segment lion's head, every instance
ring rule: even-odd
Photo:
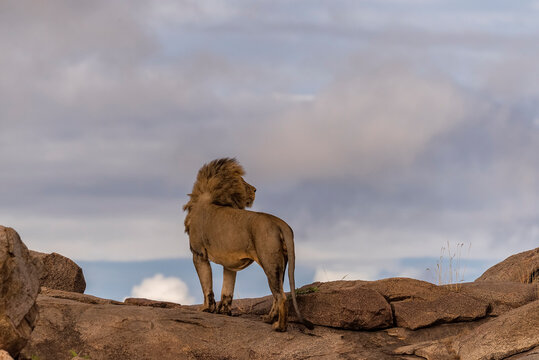
[[[239,209],[243,209],[247,207],[251,207],[255,199],[256,188],[248,183],[243,178],[245,171],[235,158],[223,158],[214,160],[202,166],[198,173],[190,195],[190,199],[183,207],[184,211],[188,211],[185,221],[185,230],[188,234],[190,220],[189,213],[193,206],[200,200],[204,198],[208,199],[212,204],[231,207]]]

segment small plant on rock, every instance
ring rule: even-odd
[[[75,350],[69,350],[70,354],[72,358],[79,358],[86,359],[90,360],[90,357],[87,355],[81,356],[83,355],[78,354]]]
[[[296,294],[299,295],[303,295],[311,293],[318,292],[319,290],[319,288],[315,286],[311,287],[310,287],[303,289],[296,289]]]
[[[465,264],[463,269],[461,268],[462,250],[466,244],[462,243],[457,243],[454,251],[451,246],[448,240],[447,247],[443,246],[441,249],[441,253],[436,265],[435,274],[436,272],[436,281],[438,286],[447,285],[452,290],[459,291],[461,287],[461,283],[464,282],[464,276],[466,269]],[[471,248],[471,243],[468,248],[468,256]]]

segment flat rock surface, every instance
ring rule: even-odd
[[[21,354],[21,359],[29,359],[37,357],[41,360],[70,358],[70,351],[74,350],[82,357],[87,356],[93,360],[110,359],[293,359],[319,358],[323,359],[360,358],[392,359],[383,345],[392,338],[384,333],[352,332],[317,326],[313,331],[306,331],[303,326],[291,324],[287,333],[272,332],[271,326],[257,319],[250,319],[198,312],[188,307],[173,309],[111,304],[97,305],[40,295],[38,299],[40,310],[40,319],[31,340]]]
[[[72,300],[83,303],[92,304],[102,304],[100,305],[109,304],[115,304],[120,305],[124,303],[116,301],[115,300],[105,299],[86,294],[83,294],[75,292],[70,292],[61,290],[51,289],[42,286],[41,290],[40,295],[42,295],[60,299]]]
[[[174,302],[158,301],[152,300],[144,298],[127,298],[124,300],[124,304],[130,305],[143,306],[147,306],[161,308],[181,308],[182,306],[181,304],[173,303]]]

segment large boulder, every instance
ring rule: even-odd
[[[475,281],[508,281],[524,283],[534,283],[539,282],[539,248],[527,251],[511,256],[490,268]]]
[[[456,292],[450,292],[431,301],[405,301],[393,303],[395,313],[396,325],[402,327],[413,330],[438,324],[476,320],[487,316],[490,304]]]
[[[497,318],[478,327],[471,333],[462,335],[454,342],[453,347],[454,351],[460,355],[461,360],[504,359],[509,356],[521,353],[539,346],[539,301],[536,301],[511,311]]]
[[[0,226],[0,344],[0,348],[8,351],[13,357],[17,356],[30,337],[35,324],[37,314],[36,299],[40,288],[39,283],[39,273],[41,265],[39,259],[33,258],[15,230],[11,228]]]
[[[498,300],[493,295],[487,299],[481,298],[482,293],[474,292],[474,296],[445,287],[418,280],[406,278],[391,278],[375,281],[349,281],[317,282],[304,286],[297,290],[298,305],[303,316],[314,324],[352,330],[370,330],[388,328],[394,325],[413,330],[438,324],[471,321],[488,316],[491,304]],[[272,296],[262,298],[233,300],[233,314],[240,315],[246,314],[263,315],[269,312],[272,302]],[[531,294],[525,293],[529,295],[526,299],[516,299],[510,304],[517,303],[521,305],[534,299]],[[297,321],[291,300],[289,306],[290,321]]]
[[[387,328],[393,325],[393,317],[391,307],[381,294],[374,290],[361,286],[363,282],[335,282],[333,283],[320,283],[300,289],[297,298],[298,306],[302,315],[314,324],[352,330],[370,330]],[[295,319],[295,312],[290,300],[289,311],[291,319]]]
[[[437,324],[470,321],[485,317],[489,309],[489,303],[463,294],[451,288],[439,286],[423,281],[407,278],[391,278],[370,282],[366,282],[362,286],[376,290],[390,302],[394,312],[395,325],[413,330],[430,326]]]
[[[72,260],[55,252],[48,254],[35,251],[30,251],[32,257],[40,259],[44,265],[40,274],[40,282],[41,286],[53,289],[80,293],[84,293],[86,288],[86,284],[82,269]]]
[[[376,291],[358,286],[359,282],[346,281],[342,282],[315,283],[301,288],[297,290],[297,301],[301,314],[315,325],[319,325],[351,330],[371,330],[391,327],[393,323],[392,311],[388,302]],[[262,298],[233,300],[232,313],[237,316],[244,315],[265,315],[269,313],[273,300],[273,296],[267,296]],[[290,321],[298,321],[291,299],[288,310]],[[290,294],[286,295],[290,300]]]
[[[518,307],[525,305],[538,299],[539,295],[539,283],[527,284],[515,282],[502,282],[480,281],[459,284],[459,293],[469,296],[487,303],[490,305],[490,310],[489,315],[496,316]]]

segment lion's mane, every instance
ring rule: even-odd
[[[245,171],[235,158],[220,158],[212,161],[202,166],[199,171],[191,193],[189,194],[190,200],[183,206],[183,210],[188,212],[184,222],[185,228],[185,232],[189,233],[190,216],[189,214],[193,206],[203,197],[211,203],[220,206],[226,206],[241,209],[252,206],[254,201],[256,188],[246,182],[243,178]]]

